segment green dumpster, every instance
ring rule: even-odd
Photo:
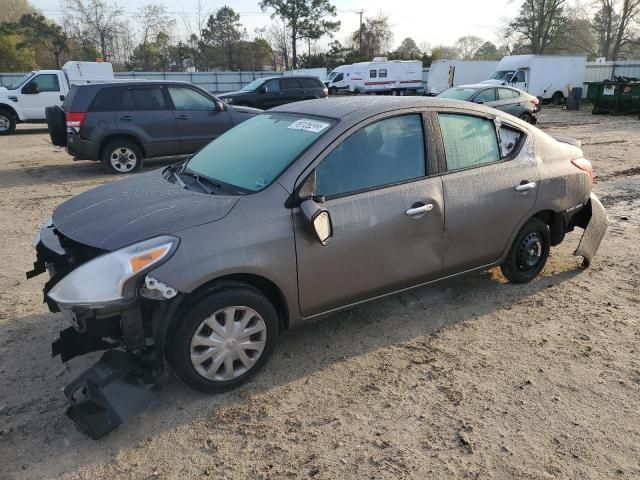
[[[636,81],[630,82],[588,82],[588,89],[587,98],[592,101],[593,105],[592,113],[596,114],[603,113],[611,113],[615,114],[624,113],[635,113],[640,112],[640,82]]]

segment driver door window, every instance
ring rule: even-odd
[[[37,85],[39,92],[59,92],[60,90],[59,83],[57,75],[53,74],[43,74],[35,77],[27,84],[27,88],[31,85]]]
[[[476,95],[474,101],[479,103],[482,102],[482,103],[493,102],[496,100],[496,90],[495,88],[491,88],[483,91]]]
[[[211,111],[215,110],[215,102],[211,99],[198,92],[189,88],[179,88],[169,87],[168,91],[174,104],[176,110],[201,111]]]
[[[328,197],[342,196],[354,192],[372,189],[426,176],[425,143],[421,115],[411,114],[384,119],[371,124],[359,130],[347,138],[320,163],[316,172],[316,194]]]

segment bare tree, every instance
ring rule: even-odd
[[[265,38],[269,43],[271,45],[274,58],[274,66],[277,66],[277,55],[281,56],[283,61],[285,70],[288,70],[290,66],[291,38],[288,32],[286,22],[282,21],[275,22],[267,28],[264,34]]]
[[[520,38],[523,50],[536,54],[541,54],[549,52],[552,46],[561,42],[563,38],[568,18],[564,10],[567,0],[525,0],[522,5],[516,18],[511,21],[508,28]]]
[[[170,36],[172,30],[175,24],[175,20],[171,17],[167,11],[167,7],[161,4],[155,3],[150,3],[139,9],[138,21],[140,28],[140,39],[141,43],[146,45],[150,41],[156,41],[158,35],[162,33]]]
[[[67,11],[67,21],[75,36],[84,44],[88,44],[98,49],[105,60],[111,57],[115,40],[122,26],[121,16],[123,12],[122,8],[105,0],[66,0],[65,4]]]
[[[607,58],[607,60],[615,60],[623,56],[631,45],[640,43],[638,33],[634,28],[634,25],[640,17],[640,0],[597,0],[598,9],[592,20],[592,28],[597,37],[598,45],[598,54]]]
[[[483,44],[485,43],[483,39],[477,36],[469,35],[458,38],[456,42],[455,46],[460,53],[464,59],[472,59]]]

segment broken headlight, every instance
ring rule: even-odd
[[[100,308],[111,304],[124,303],[135,298],[136,294],[136,278],[167,260],[173,255],[179,242],[177,238],[169,236],[159,236],[95,258],[79,266],[53,286],[47,295],[62,308],[69,308],[75,306],[81,306],[91,308]]]

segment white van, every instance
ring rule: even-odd
[[[352,68],[352,65],[346,65],[337,67],[332,71],[324,82],[328,89],[330,95],[334,95],[341,90],[349,90],[350,82],[350,76]]]
[[[19,80],[8,88],[0,87],[0,135],[13,133],[17,123],[41,123],[46,120],[45,111],[46,107],[62,104],[72,85],[100,81],[114,81],[112,64],[104,62],[88,62],[70,61],[65,63],[61,70],[38,70],[27,73]]]
[[[442,59],[432,62],[427,79],[426,93],[429,95],[436,95],[449,88],[461,85],[476,84],[487,78],[497,67],[499,61],[467,60],[456,60]]]
[[[498,64],[494,73],[481,83],[504,85],[509,85],[529,93],[544,100],[549,100],[556,105],[562,103],[572,87],[582,87],[586,79],[586,56],[511,55],[503,58]]]

